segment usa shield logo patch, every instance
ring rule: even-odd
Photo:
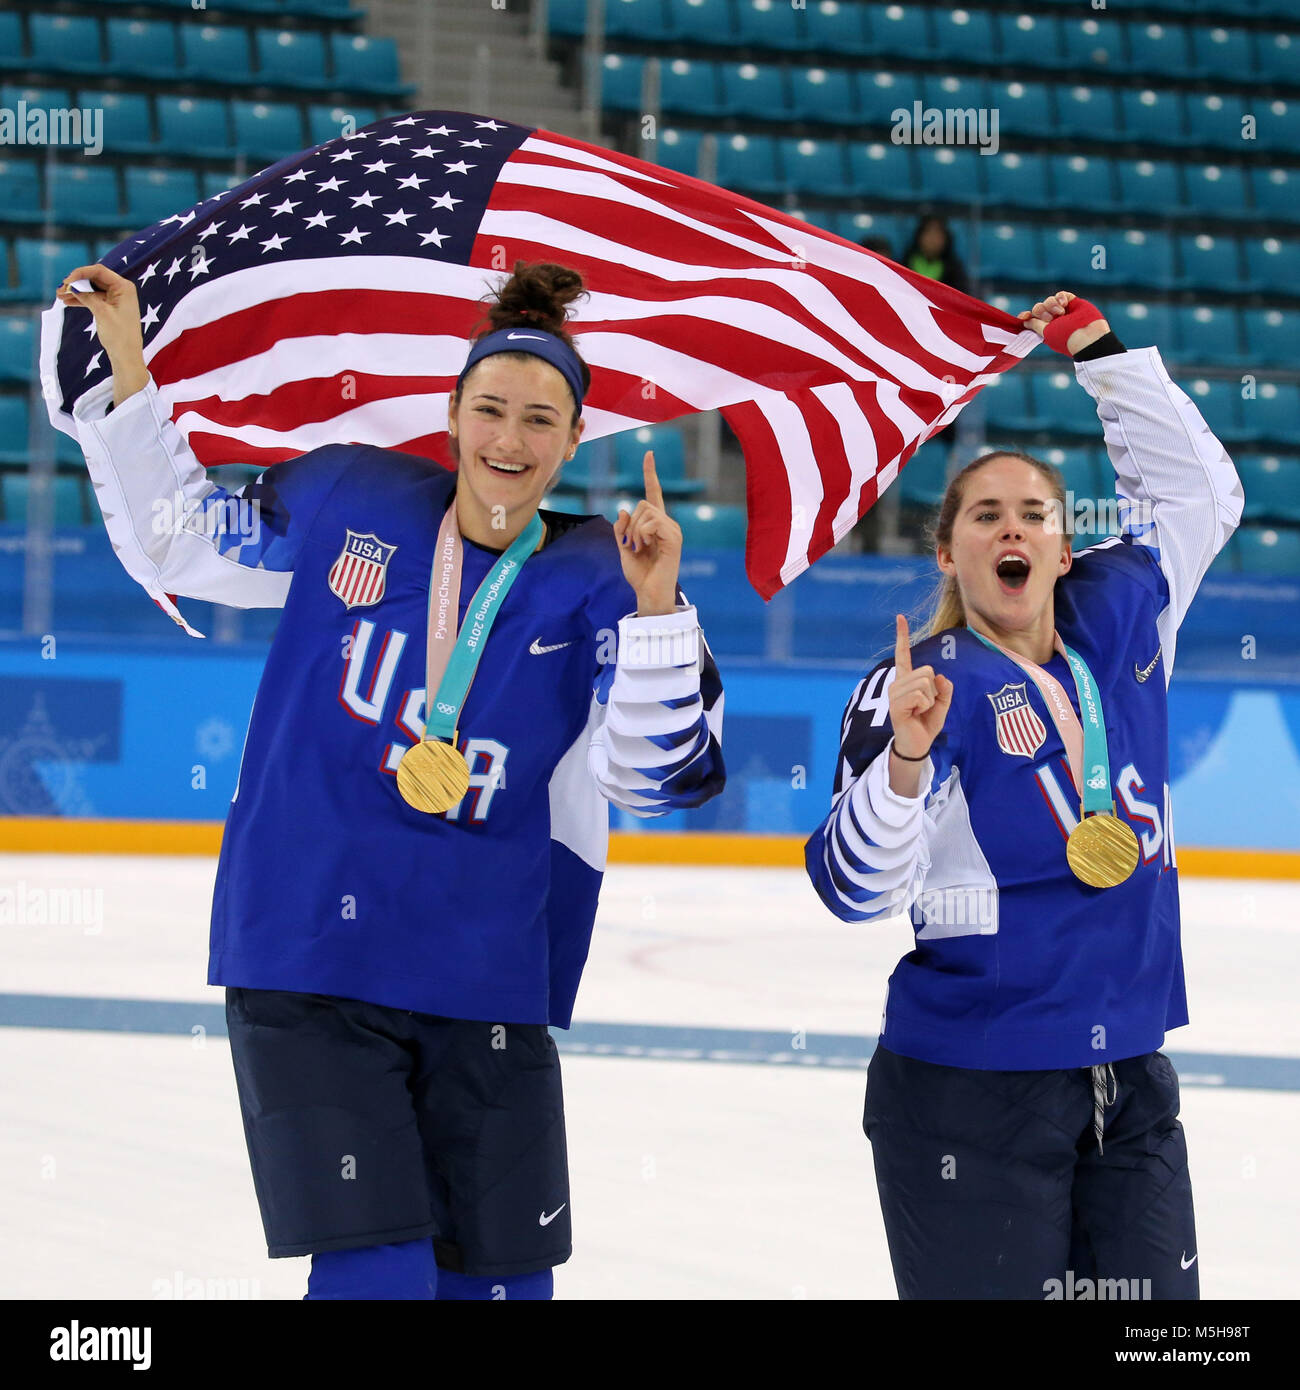
[[[348,528],[342,550],[330,569],[328,577],[329,589],[349,608],[372,605],[381,601],[385,595],[387,566],[397,547],[383,542],[373,533],[358,533]]]
[[[1047,729],[1028,699],[1026,683],[1004,685],[999,691],[987,695],[994,709],[997,743],[1004,753],[1032,758],[1045,742]]]

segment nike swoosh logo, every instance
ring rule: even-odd
[[[546,339],[540,335],[535,335],[519,333],[511,331],[507,336],[508,340],[515,340],[524,339],[540,341],[546,341]]]
[[[1184,1258],[1180,1258],[1180,1263],[1183,1270],[1188,1270],[1198,1257],[1198,1252],[1192,1256],[1191,1260],[1187,1260]]]
[[[1147,667],[1140,669],[1135,662],[1134,666],[1135,675],[1138,682],[1145,682],[1153,672],[1160,658],[1162,648],[1158,647],[1157,652],[1155,656]]]
[[[537,655],[544,654],[558,650],[573,644],[575,639],[562,643],[544,646],[540,645],[540,637],[533,641],[529,649],[529,653]]]
[[[543,1213],[539,1218],[539,1226],[546,1226],[557,1217],[567,1204],[566,1202],[549,1215]]]

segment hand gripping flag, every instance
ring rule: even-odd
[[[519,259],[554,261],[580,270],[589,288],[570,325],[594,379],[584,406],[587,439],[718,407],[738,437],[747,463],[747,572],[756,590],[768,599],[844,536],[890,484],[918,445],[948,423],[985,383],[1023,358],[1039,339],[1011,316],[802,221],[688,176],[554,133],[458,112],[434,111],[391,117],[275,163],[236,187],[131,236],[102,259],[139,287],[146,362],[175,423],[205,466],[236,462],[267,466],[327,443],[362,442],[430,457],[447,466],[446,405],[488,292]],[[55,303],[43,315],[42,370],[52,422],[75,436],[70,412],[80,396],[111,374],[86,310]]]

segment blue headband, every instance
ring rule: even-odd
[[[497,330],[485,335],[476,341],[457,380],[457,391],[471,368],[484,358],[498,353],[517,351],[534,354],[554,366],[563,376],[571,389],[576,404],[580,409],[583,399],[582,370],[578,356],[570,346],[555,334],[534,328],[513,327]]]

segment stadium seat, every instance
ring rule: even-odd
[[[978,242],[978,274],[982,279],[1025,281],[1036,284],[1048,278],[1049,273],[1045,265],[1039,228],[1031,224],[982,220],[979,225]]]
[[[795,119],[836,124],[861,124],[861,115],[854,75],[847,67],[826,69],[796,67],[790,70],[791,90],[791,110]]]
[[[1243,517],[1246,522],[1269,521],[1293,524],[1300,523],[1300,458],[1248,453],[1235,455],[1234,463],[1242,482],[1245,498]]]
[[[913,74],[898,74],[883,70],[873,71],[861,71],[857,74],[859,103],[864,124],[878,126],[890,126],[894,123],[893,112],[901,108],[910,110],[914,100],[921,95],[921,83]]]
[[[989,101],[998,114],[1000,134],[1023,134],[1036,135],[1052,129],[1054,122],[1049,99],[1049,89],[1046,83],[1015,81],[1006,82],[991,81],[989,88]]]
[[[788,121],[791,113],[791,99],[785,83],[787,68],[782,64],[723,63],[718,65],[721,79],[721,96],[724,113],[731,116]]]
[[[103,136],[106,149],[126,153],[150,153],[155,147],[148,96],[140,94],[105,91],[94,93],[94,101],[103,111]],[[87,94],[83,92],[83,101]]]
[[[201,194],[204,199],[217,197],[245,181],[245,176],[233,171],[213,170],[205,170],[200,173]]]
[[[1267,217],[1293,221],[1300,220],[1300,173],[1283,167],[1255,167],[1250,170],[1250,180],[1255,212]]]
[[[737,134],[729,136],[719,136],[717,144],[717,182],[720,187],[769,194],[781,192],[787,187],[777,163],[777,146],[774,138],[753,134]]]
[[[1283,291],[1288,294],[1294,293],[1295,286],[1300,283],[1300,240],[1285,240],[1272,237],[1248,236],[1245,240],[1246,274],[1246,287],[1253,292]]]
[[[0,272],[0,280],[6,287],[0,291],[0,298],[6,301],[49,302],[68,270],[94,260],[85,241],[60,241],[35,238],[19,237],[14,240],[14,257],[18,281],[12,289],[7,286],[7,275]]]
[[[1007,12],[995,15],[999,61],[1003,64],[1029,72],[1041,67],[1058,68],[1064,65],[1059,23],[1055,17]]]
[[[313,144],[324,144],[343,135],[344,122],[350,119],[353,131],[361,129],[378,119],[378,113],[374,108],[359,106],[331,106],[313,103],[308,109],[308,121],[309,139]]]
[[[347,19],[358,13],[352,6],[352,0],[277,0],[286,13],[303,15],[318,19],[337,20]],[[267,8],[275,9],[275,0],[271,0]]]
[[[816,0],[805,11],[805,22],[810,47],[818,52],[849,57],[865,56],[874,52],[873,42],[867,18],[867,7],[856,0]]]
[[[736,23],[730,0],[668,0],[668,37],[683,43],[717,45],[720,36],[735,33]]]
[[[664,0],[607,0],[605,11],[607,32],[609,36],[661,41],[667,36],[669,29]],[[585,34],[587,15],[587,0],[566,0],[562,7],[557,0],[551,0],[552,8],[572,17],[563,19],[563,28],[557,29],[553,20],[552,31],[581,35]]]
[[[1244,29],[1195,25],[1190,27],[1193,70],[1200,77],[1230,81],[1240,80],[1241,76],[1255,71],[1255,62],[1249,31]]]
[[[639,111],[643,110],[642,95],[643,72],[646,60],[642,56],[613,53],[605,53],[602,62],[601,106],[607,109],[622,111]]]
[[[126,171],[127,221],[139,228],[175,214],[185,212],[200,200],[196,172],[186,169],[163,169],[147,167],[128,167]]]
[[[888,258],[894,260],[901,256],[910,234],[911,220],[905,221],[896,214],[876,212],[842,212],[836,219],[835,229],[840,236],[859,245],[868,240],[883,241],[889,245]]]
[[[268,103],[237,100],[232,102],[234,145],[237,152],[256,158],[274,161],[300,150],[304,146],[301,112],[297,106],[289,103]]]
[[[1114,90],[1109,87],[1087,83],[1061,84],[1055,91],[1057,112],[1054,134],[1096,140],[1114,140],[1121,131]]]
[[[802,13],[785,0],[735,0],[735,11],[738,21],[736,33],[742,45],[773,49],[782,52],[795,52],[809,46],[801,21]]]
[[[928,200],[958,202],[965,204],[981,202],[984,196],[980,172],[982,158],[975,149],[954,148],[946,145],[924,145],[916,148],[915,155],[919,195]]]
[[[254,81],[247,30],[240,26],[230,25],[223,26],[183,24],[179,26],[182,59],[181,76],[199,81],[235,84],[249,84]]]
[[[746,536],[746,511],[743,506],[706,503],[698,503],[675,507],[672,514],[683,532],[683,548],[698,549],[743,550]]]
[[[54,221],[61,224],[84,224],[98,226],[121,226],[122,222],[117,174],[113,167],[83,161],[76,164],[64,161],[50,165],[47,169],[47,191],[49,208]]]
[[[1192,67],[1186,27],[1182,23],[1132,22],[1128,27],[1129,68],[1131,72],[1161,79],[1176,79],[1191,75]]]
[[[920,446],[898,474],[897,484],[900,502],[904,505],[928,511],[938,507],[946,490],[950,450],[948,445],[937,440],[932,440]]]
[[[933,11],[934,49],[937,56],[946,60],[970,61],[973,55],[993,55],[995,51],[995,35],[991,14],[985,10],[972,10],[959,7],[953,9],[939,8]]]
[[[46,110],[70,108],[74,105],[70,89],[65,87],[53,87],[5,84],[0,89],[0,107],[16,110],[19,102],[25,102],[28,109],[42,108]]]
[[[106,26],[108,53],[106,71],[117,76],[150,77],[160,74],[168,75],[177,72],[176,31],[174,24],[167,20],[147,20],[117,17],[108,19]]]
[[[1116,282],[1112,268],[1112,258],[1117,249],[1118,232],[1111,228],[1073,223],[1057,227],[1044,227],[1042,231],[1046,279],[1064,284],[1076,283],[1099,287]]]
[[[983,404],[987,432],[1010,437],[1029,432],[1034,428],[1033,410],[1029,402],[1025,372],[1018,369],[997,374],[985,385],[974,399]]]
[[[1094,16],[1083,18],[1063,18],[1061,22],[1062,49],[1069,66],[1097,73],[1124,73],[1128,66],[1127,47],[1124,40],[1124,31],[1128,26],[1115,19]]]
[[[1179,91],[1144,88],[1121,88],[1118,93],[1120,131],[1124,139],[1144,145],[1151,143],[1174,145],[1186,143],[1184,97]]]
[[[26,464],[28,460],[28,440],[29,418],[27,397],[23,395],[0,395],[0,463],[11,464]]]
[[[1294,88],[1300,81],[1300,38],[1294,33],[1286,32],[1272,33],[1256,30],[1256,66],[1254,70],[1266,82],[1284,83]],[[1289,17],[1294,21],[1296,15],[1293,8]]]
[[[1292,383],[1257,382],[1255,398],[1241,400],[1243,427],[1251,438],[1292,446],[1300,445],[1300,388]]]
[[[1094,448],[1087,446],[1066,447],[1052,446],[1040,451],[1038,456],[1058,469],[1062,474],[1067,496],[1067,514],[1072,513],[1071,501],[1088,500],[1112,494],[1109,482],[1103,488]]]
[[[1048,161],[1042,154],[1024,154],[1013,152],[1000,152],[996,155],[982,158],[985,166],[984,173],[988,198],[994,204],[1015,207],[1045,208],[1055,205],[1048,174]]]
[[[1227,164],[1209,164],[1189,163],[1184,166],[1185,194],[1185,208],[1211,216],[1241,215],[1247,211],[1247,185],[1245,173],[1241,167]]]
[[[335,85],[327,73],[324,39],[320,33],[298,30],[259,28],[256,32],[256,47],[258,63],[258,81],[264,84],[319,89]]]
[[[1079,389],[1073,372],[1054,370],[1036,372],[1029,377],[1032,408],[1035,428],[1053,434],[1076,434],[1100,438],[1102,433],[1094,402],[1087,394]]]
[[[694,61],[683,58],[674,58],[660,64],[660,96],[662,110],[700,117],[722,116],[728,111],[719,88],[717,70],[719,65],[709,61]]]
[[[594,514],[588,506],[584,494],[571,494],[565,491],[563,473],[551,492],[546,494],[541,503],[541,510],[567,515],[585,516]]]
[[[1111,274],[1117,283],[1163,290],[1173,288],[1176,283],[1172,240],[1168,234],[1160,230],[1127,229],[1115,239],[1111,248],[1110,262]]]
[[[1237,311],[1232,306],[1214,305],[1179,306],[1173,312],[1173,341],[1166,353],[1166,344],[1157,339],[1156,344],[1169,359],[1203,366],[1217,363],[1232,364],[1243,360],[1243,355]]]
[[[573,37],[585,36],[587,17],[587,0],[547,0],[547,24],[549,33]],[[661,7],[661,0],[612,0],[606,7],[606,32],[608,37],[638,36],[635,30],[624,28],[626,12],[634,14]]]
[[[43,220],[42,199],[36,161],[28,158],[0,160],[0,186],[4,191],[4,216],[7,221],[38,222]]]
[[[1165,305],[1123,300],[1107,305],[1106,315],[1118,337],[1130,348],[1155,346],[1164,352],[1174,353],[1177,344],[1170,307]]]
[[[230,157],[234,152],[229,133],[227,103],[223,98],[158,95],[157,100],[159,146],[165,152],[181,156]]]
[[[333,33],[330,39],[335,87],[396,96],[413,93],[414,87],[402,84],[395,41],[389,38]]]
[[[1179,268],[1177,283],[1180,288],[1204,288],[1236,290],[1240,287],[1241,275],[1238,242],[1233,236],[1201,232],[1180,234],[1177,238]]]
[[[1289,151],[1300,148],[1300,100],[1277,98],[1255,104],[1254,112],[1257,122],[1256,137],[1261,148],[1272,151]]]
[[[1181,206],[1183,199],[1179,176],[1179,166],[1176,162],[1138,159],[1115,161],[1121,203],[1126,210],[1154,215],[1162,215]]]
[[[866,5],[874,51],[880,55],[905,57],[912,60],[936,55],[935,42],[930,29],[928,8],[917,4],[868,4]]]
[[[1181,386],[1192,400],[1210,428],[1223,442],[1231,444],[1251,437],[1251,432],[1246,428],[1243,418],[1241,388],[1237,382],[1229,380],[1195,378],[1180,381]]]
[[[924,106],[940,109],[979,110],[991,106],[989,84],[982,78],[948,73],[944,74],[922,74],[920,95]],[[1006,113],[1004,108],[999,115],[999,132],[1003,130]]]
[[[848,147],[849,162],[848,191],[853,194],[885,199],[913,199],[915,190],[914,171],[909,149],[905,146],[875,142],[867,144],[852,141]],[[831,192],[832,188],[823,187],[822,192]]]
[[[25,52],[20,15],[14,11],[0,12],[0,70],[13,69],[23,70],[29,65]]]
[[[0,317],[0,381],[19,382],[32,379],[36,372],[34,356],[37,338],[34,318],[28,313],[8,313]]]
[[[1186,99],[1188,142],[1195,145],[1227,149],[1236,152],[1254,147],[1243,142],[1243,117],[1256,103],[1248,104],[1242,96],[1222,93],[1189,94]]]
[[[52,519],[54,526],[62,528],[83,526],[87,522],[86,503],[81,477],[65,473],[56,473],[52,477],[54,506]],[[27,522],[32,488],[32,480],[26,468],[10,468],[0,475],[0,488],[3,492],[4,521],[21,524]],[[6,462],[21,462],[6,457],[7,449],[0,456]],[[77,462],[84,462],[78,449]]]
[[[1300,575],[1300,529],[1242,526],[1234,536],[1242,571],[1246,573]]]
[[[779,141],[780,161],[786,186],[796,192],[835,196],[845,189],[844,144],[839,141],[784,138]]]
[[[655,469],[666,498],[688,498],[698,496],[706,487],[704,481],[687,477],[683,432],[673,424],[654,427],[644,426],[614,435],[614,461],[617,487],[641,493],[644,488],[644,453],[651,449],[655,457]]]
[[[31,48],[31,66],[45,71],[73,73],[102,71],[99,21],[95,18],[59,14],[49,15],[32,12],[29,16],[29,33]]]
[[[1111,161],[1104,157],[1091,157],[1079,154],[1049,156],[1048,160],[1055,204],[1060,207],[1106,212],[1118,205]]]
[[[698,175],[700,147],[702,136],[700,131],[668,128],[662,131],[658,144],[658,162],[668,169],[694,177]]]

